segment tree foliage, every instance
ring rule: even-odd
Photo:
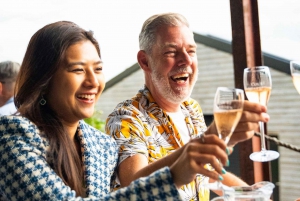
[[[90,125],[103,132],[105,132],[105,120],[103,120],[101,119],[102,111],[98,110],[96,111],[95,111],[92,117],[84,119],[85,122]]]

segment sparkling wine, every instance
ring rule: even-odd
[[[299,94],[300,94],[300,74],[296,73],[294,73],[293,75],[292,73],[293,82],[295,87]]]
[[[262,104],[266,106],[270,97],[272,85],[271,74],[269,68],[266,66],[254,66],[256,67],[244,68],[244,75],[243,79],[244,83],[244,89],[249,101]],[[279,158],[279,153],[275,151],[266,149],[264,123],[260,121],[259,123],[260,131],[261,137],[260,135],[261,143],[261,151],[256,151],[251,154],[250,157],[251,160],[259,162],[264,162],[273,160]]]
[[[252,102],[254,102],[259,103],[266,106],[270,96],[271,92],[271,87],[262,87],[258,88],[246,88],[245,91],[246,94],[248,99]]]
[[[214,118],[217,129],[218,130],[219,138],[223,139],[227,144],[233,132],[241,117],[243,110],[244,109],[236,109],[234,110],[218,111],[214,112]]]

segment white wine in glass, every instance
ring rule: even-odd
[[[218,134],[220,139],[224,140],[226,144],[227,144],[230,139],[231,136],[241,117],[243,111],[244,95],[244,91],[241,89],[230,88],[224,87],[218,87],[215,95],[214,104],[214,120],[217,128]]]
[[[222,87],[218,87],[216,93],[215,92],[214,105],[214,119],[218,134],[219,138],[225,141],[226,145],[227,144],[241,117],[243,111],[244,97],[244,91],[241,89]],[[219,189],[222,189],[222,186],[219,180],[217,185]]]
[[[244,79],[243,77],[244,85],[244,89],[246,94],[249,101],[259,103],[266,106],[270,97],[272,85],[270,70],[267,66],[256,66],[258,67],[246,68],[244,70]],[[271,150],[266,150],[265,138],[264,123],[259,121],[260,128],[261,140],[261,152],[255,152],[250,155],[250,159],[254,161],[260,162],[264,162],[273,160],[279,158],[279,153],[275,151]]]
[[[295,87],[299,94],[300,94],[300,61],[291,61],[290,64],[290,68],[293,81],[293,83]]]

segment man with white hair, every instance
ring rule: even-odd
[[[14,97],[13,99],[15,85],[15,81],[18,74],[20,68],[20,64],[16,62],[9,61],[5,61],[0,63],[0,116],[5,115],[9,115],[14,113],[17,111],[14,102]]]
[[[193,138],[197,138],[203,135],[218,134],[214,123],[206,127],[202,111],[199,104],[190,97],[192,91],[198,77],[197,45],[194,40],[193,33],[190,29],[187,21],[182,15],[175,13],[165,13],[152,16],[144,22],[139,38],[140,50],[137,55],[138,63],[144,72],[145,80],[145,87],[140,89],[136,96],[120,103],[108,117],[106,124],[106,132],[115,138],[120,147],[119,156],[118,176],[121,186],[127,186],[135,179],[148,175],[157,169],[166,166],[170,166],[176,162],[181,152],[186,149],[190,149]],[[201,145],[198,152],[200,161],[196,165],[201,168],[201,173],[189,184],[181,187],[180,193],[183,200],[194,200],[209,201],[209,190],[206,183],[218,180],[229,186],[239,186],[247,184],[234,175],[222,169],[221,175],[207,169],[206,159],[213,156],[207,156],[208,150],[212,153],[219,151],[204,149]],[[264,106],[258,104],[245,101],[243,115],[227,146],[233,146],[237,143],[251,138],[254,134],[254,130],[258,130],[258,121],[268,122],[269,117]],[[202,144],[211,144],[203,139]],[[229,147],[227,154],[231,153]],[[218,161],[215,157],[213,161]]]

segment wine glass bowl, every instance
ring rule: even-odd
[[[266,106],[270,97],[272,87],[272,83],[270,71],[267,66],[256,66],[258,67],[244,68],[244,76],[243,80],[244,84],[244,89],[247,97],[249,101],[259,103]],[[255,152],[250,155],[250,159],[254,161],[260,162],[264,162],[273,160],[279,158],[279,153],[275,151],[270,150],[266,150],[265,139],[264,122],[259,122],[261,138],[261,152]]]
[[[230,139],[231,136],[241,117],[243,111],[244,97],[244,91],[241,89],[222,87],[218,87],[215,95],[214,102],[214,120],[217,128],[218,134],[220,139],[224,140],[226,144],[227,144]]]
[[[299,94],[300,94],[300,61],[291,61],[290,63],[290,67],[293,83],[295,87]]]

